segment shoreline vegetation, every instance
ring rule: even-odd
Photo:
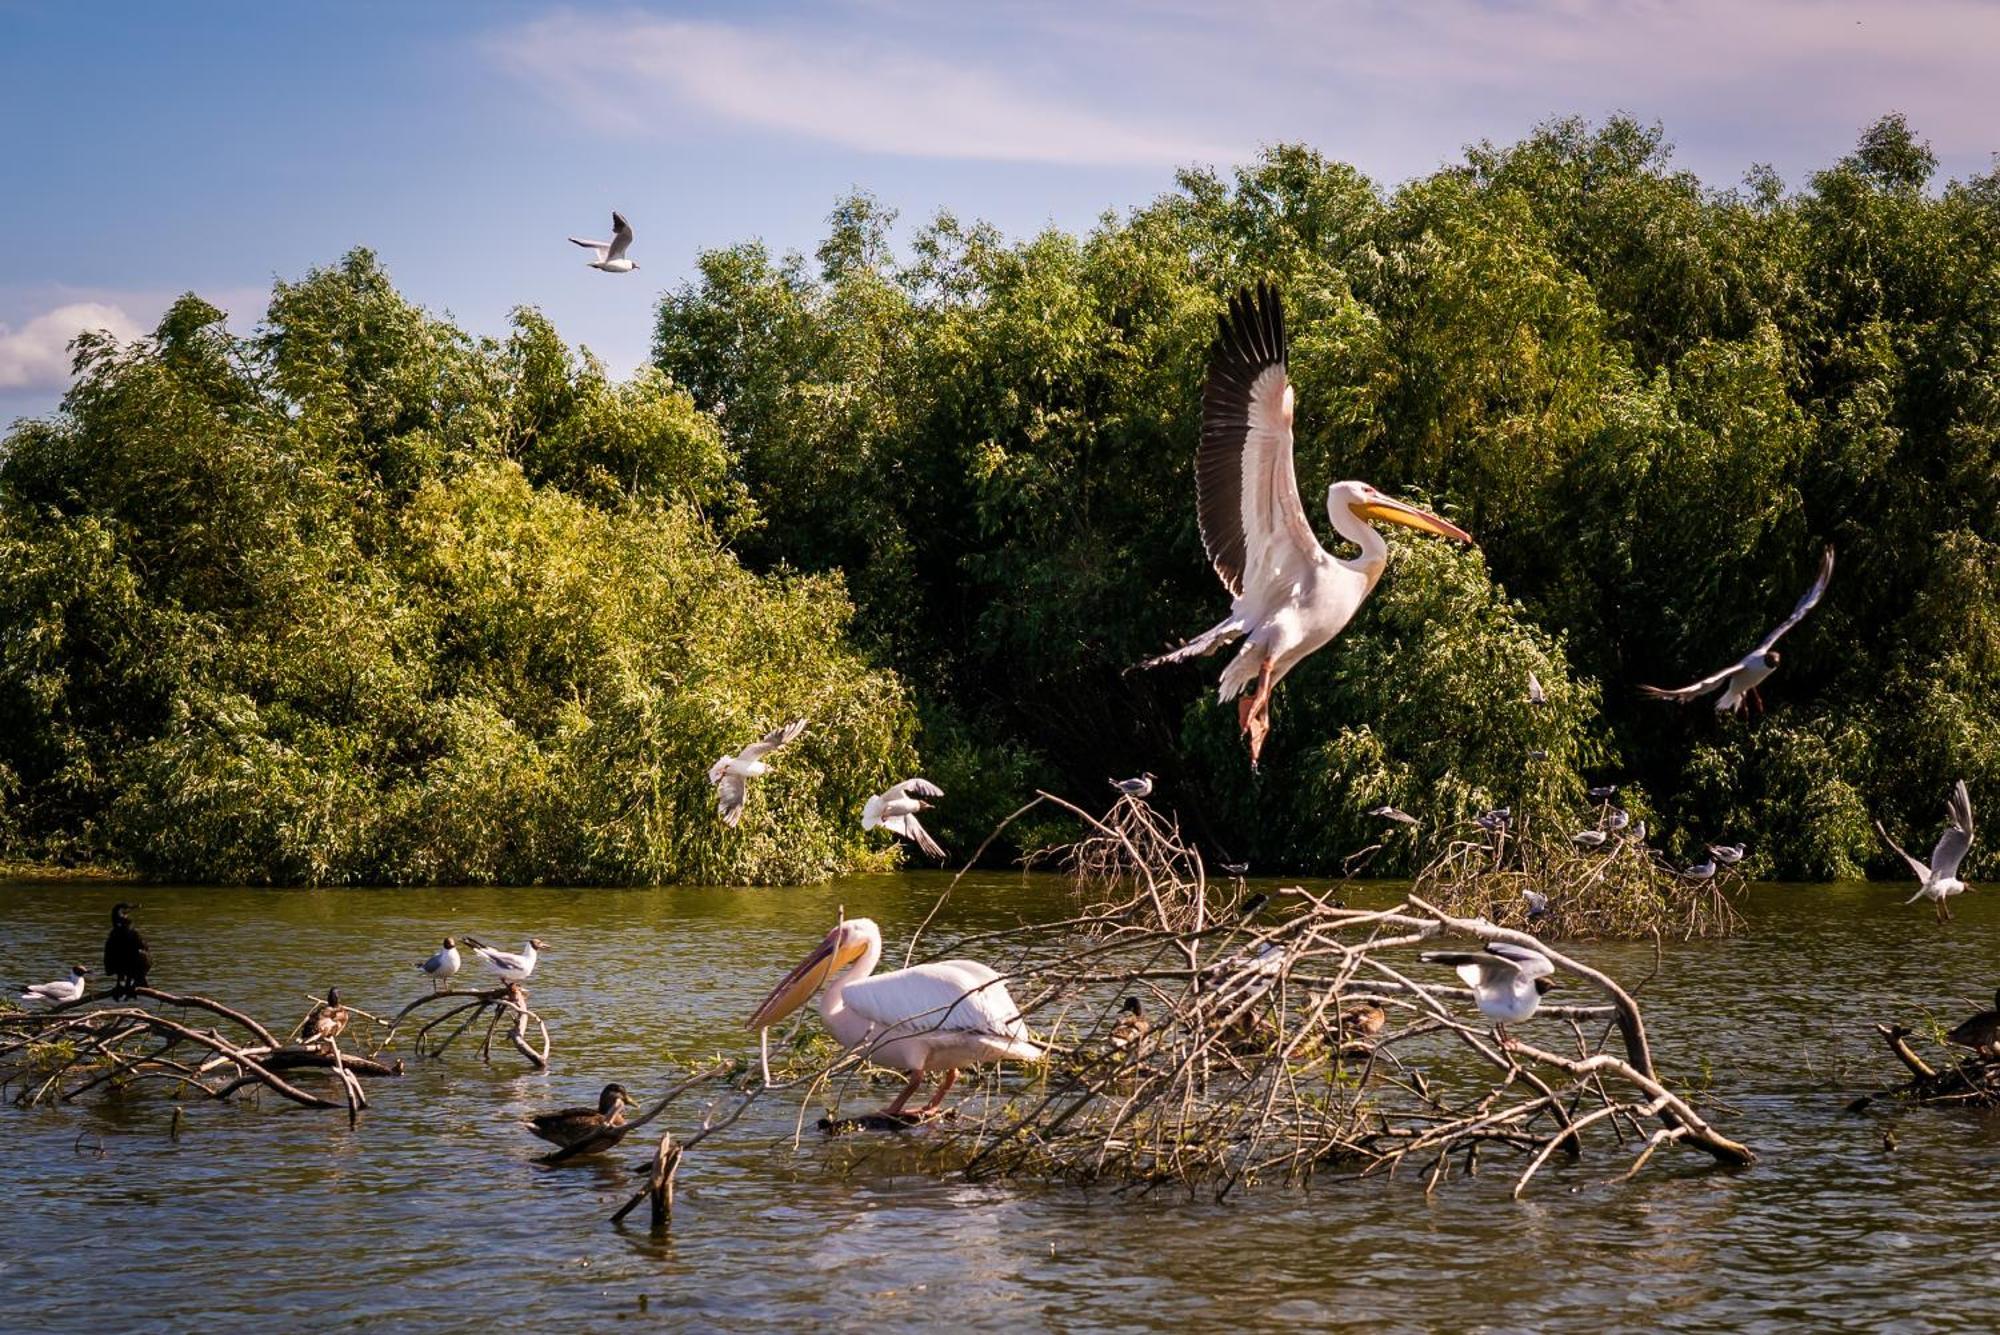
[[[1108,801],[1107,775],[1157,772],[1156,797],[1211,863],[1248,862],[1258,875],[1331,876],[1373,843],[1370,876],[1412,877],[1436,850],[1383,832],[1367,810],[1390,804],[1442,832],[1491,807],[1587,812],[1586,787],[1616,782],[1676,865],[1717,841],[1747,846],[1744,877],[1802,881],[1901,871],[1871,826],[1928,831],[1952,782],[2000,793],[2000,172],[1944,183],[1920,137],[1889,115],[1827,169],[1789,185],[1761,167],[1719,191],[1674,168],[1664,132],[1628,121],[1556,121],[1392,189],[1301,145],[1276,146],[1229,177],[1192,169],[1149,205],[1019,240],[943,215],[909,229],[866,194],[840,202],[815,256],[774,256],[755,241],[708,252],[656,309],[654,364],[620,383],[528,309],[504,339],[476,338],[408,303],[366,249],[277,286],[254,335],[189,294],[143,339],[80,338],[74,384],[57,414],[12,424],[0,449],[0,874],[241,883],[795,883],[897,865],[901,852],[859,829],[865,797],[920,772],[947,794],[924,821],[957,862],[1036,788]],[[1397,541],[1383,582],[1348,632],[1279,687],[1273,740],[1254,776],[1205,667],[1125,671],[1214,619],[1191,482],[1204,352],[1227,291],[1273,281],[1291,314],[1301,494],[1356,477],[1451,517],[1479,546]],[[1787,608],[1827,543],[1842,569],[1746,720],[1639,698],[1639,684],[1685,680],[1733,658]],[[730,829],[716,819],[707,766],[792,716],[813,720]],[[1027,820],[985,850],[1000,865],[1052,841]],[[2000,851],[1982,840],[1962,874],[1991,879]]]

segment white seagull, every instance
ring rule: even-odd
[[[18,999],[23,1002],[38,1002],[52,1004],[64,1004],[76,1001],[82,997],[86,989],[88,969],[78,963],[72,967],[68,978],[24,987]]]
[[[961,1067],[1006,1060],[1029,1062],[1040,1060],[1044,1051],[1033,1041],[999,973],[984,964],[968,960],[937,961],[871,976],[882,954],[881,932],[871,919],[844,920],[828,933],[819,946],[774,988],[749,1019],[751,1028],[768,1028],[799,1008],[824,985],[818,1006],[827,1029],[846,1050],[860,1050],[871,1063],[906,1071],[908,1082],[883,1115],[897,1118],[929,1073],[942,1073],[941,1085],[920,1116],[937,1112]]]
[[[1967,786],[1961,778],[1956,784],[1947,802],[1947,825],[1937,841],[1928,865],[1912,856],[1893,840],[1878,819],[1875,826],[1890,847],[1903,858],[1922,883],[1908,902],[1913,903],[1920,899],[1931,899],[1940,921],[1950,920],[1947,898],[1970,888],[1958,876],[1958,871],[1973,841],[1974,821]]]
[[[1417,818],[1389,804],[1382,804],[1367,810],[1364,814],[1396,823],[1414,826],[1420,823]]]
[[[1642,693],[1654,698],[1687,703],[1726,683],[1726,688],[1716,701],[1715,711],[1719,713],[1742,712],[1752,698],[1762,710],[1762,699],[1756,688],[1778,667],[1781,657],[1775,648],[1777,641],[1804,618],[1822,598],[1830,582],[1834,566],[1834,549],[1830,544],[1824,550],[1816,578],[1786,619],[1769,633],[1742,659],[1688,686],[1670,689],[1644,685],[1639,688]]]
[[[442,983],[448,985],[451,978],[460,970],[462,961],[454,939],[449,936],[443,939],[442,948],[414,967],[430,976],[435,985]]]
[[[1531,705],[1542,706],[1547,704],[1547,698],[1543,687],[1534,671],[1530,669],[1527,677],[1528,691],[1528,701]]]
[[[547,945],[538,939],[530,939],[520,953],[504,951],[484,945],[467,936],[464,943],[489,964],[505,983],[525,982],[534,972],[538,961],[538,954]]]
[[[614,211],[612,215],[613,237],[609,242],[573,237],[569,238],[573,243],[595,251],[597,257],[587,266],[609,273],[623,273],[635,270],[640,266],[625,255],[633,239],[633,229],[620,213]]]
[[[1581,848],[1596,851],[1604,849],[1610,840],[1610,835],[1604,831],[1594,829],[1577,832],[1572,835],[1572,842]]]
[[[1109,780],[1110,784],[1121,793],[1130,797],[1143,799],[1151,795],[1156,777],[1148,771],[1134,778]]]
[[[1272,691],[1287,673],[1343,631],[1387,568],[1388,546],[1369,520],[1401,525],[1470,543],[1470,535],[1438,517],[1388,497],[1363,481],[1337,481],[1326,494],[1330,521],[1340,536],[1360,549],[1354,558],[1336,559],[1319,544],[1304,509],[1296,481],[1293,453],[1294,394],[1286,373],[1288,349],[1280,298],[1269,284],[1233,297],[1212,346],[1203,397],[1202,436],[1196,459],[1197,518],[1207,556],[1233,600],[1229,616],[1173,651],[1139,664],[1147,668],[1190,659],[1242,638],[1244,645],[1221,675],[1218,700],[1239,699],[1239,726],[1247,736],[1253,769],[1269,731]]]
[[[1537,1011],[1542,995],[1552,987],[1553,962],[1536,950],[1504,942],[1491,942],[1483,952],[1427,952],[1420,955],[1422,962],[1453,966],[1463,981],[1472,989],[1479,1011],[1493,1020],[1503,1046],[1512,1045],[1503,1028],[1507,1023],[1526,1021]]]
[[[1694,881],[1704,881],[1710,879],[1716,874],[1717,864],[1712,856],[1700,863],[1690,865],[1676,874],[1683,879]]]
[[[916,777],[905,781],[869,798],[862,814],[862,829],[886,828],[902,838],[912,841],[928,856],[941,860],[945,858],[945,852],[919,822],[916,813],[933,805],[923,799],[943,796],[943,791],[924,778]]]
[[[724,755],[711,766],[707,774],[708,780],[716,787],[718,796],[717,810],[725,824],[733,828],[740,822],[747,794],[747,780],[769,773],[770,765],[762,758],[795,740],[807,727],[807,719],[793,720],[766,734],[761,740],[751,743],[735,756]]]
[[[1708,845],[1707,850],[1720,864],[1727,866],[1733,866],[1741,862],[1746,855],[1746,847],[1742,845]]]

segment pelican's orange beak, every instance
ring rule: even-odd
[[[867,950],[866,943],[848,932],[844,924],[831,930],[816,949],[787,975],[768,995],[749,1019],[748,1026],[753,1029],[767,1028],[791,1014],[805,1004],[827,980],[844,969]]]
[[[1364,502],[1353,507],[1354,511],[1365,519],[1408,527],[1438,536],[1452,538],[1469,544],[1475,542],[1471,535],[1458,527],[1424,510],[1390,498],[1379,496],[1373,500]]]

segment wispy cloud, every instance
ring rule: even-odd
[[[491,49],[505,68],[523,77],[593,129],[622,134],[655,134],[697,116],[867,152],[901,156],[1091,165],[1160,165],[1236,159],[1245,151],[1207,136],[1152,123],[1143,115],[1115,115],[1093,108],[1060,88],[1032,86],[1013,68],[1004,72],[965,59],[866,35],[813,33],[795,22],[780,30],[717,22],[599,14],[586,17],[564,10],[490,39]]]
[[[67,345],[79,334],[88,330],[105,330],[121,340],[136,337],[142,330],[138,322],[119,306],[100,302],[77,302],[59,306],[27,320],[17,331],[0,322],[0,391],[61,389],[70,380],[71,360]]]

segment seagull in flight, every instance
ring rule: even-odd
[[[1950,920],[1947,898],[1969,888],[1957,875],[1974,838],[1974,820],[1967,787],[1962,778],[1956,784],[1947,802],[1948,824],[1936,843],[1929,864],[1914,858],[1891,838],[1878,819],[1876,827],[1884,840],[1906,862],[1922,883],[1908,903],[1930,898],[1941,922]]]
[[[1512,1040],[1505,1034],[1506,1023],[1527,1021],[1538,1009],[1542,995],[1553,986],[1549,977],[1555,972],[1553,963],[1539,951],[1505,942],[1491,942],[1483,952],[1425,952],[1419,957],[1422,962],[1452,966],[1472,991],[1479,1011],[1496,1022],[1496,1032],[1503,1047],[1512,1047]]]
[[[25,987],[20,994],[19,1000],[23,1002],[40,1002],[52,1004],[65,1004],[79,1000],[86,990],[88,969],[80,964],[72,965],[68,978]]]
[[[539,952],[547,947],[540,939],[530,939],[520,953],[504,951],[484,945],[467,936],[464,943],[489,964],[505,984],[525,982],[535,971]]]
[[[1527,676],[1528,694],[1528,703],[1537,706],[1547,705],[1547,698],[1543,687],[1534,671],[1530,669]]]
[[[1367,810],[1364,814],[1396,823],[1414,826],[1420,823],[1419,819],[1389,804],[1382,804]]]
[[[905,781],[869,798],[865,804],[862,819],[863,830],[886,828],[896,835],[913,842],[927,855],[941,861],[946,857],[945,852],[918,821],[917,813],[933,805],[924,799],[944,796],[942,790],[924,778],[917,777]]]
[[[1642,685],[1639,690],[1648,697],[1687,703],[1726,683],[1726,687],[1716,701],[1716,713],[1742,712],[1753,699],[1761,712],[1763,702],[1757,687],[1778,667],[1781,656],[1775,647],[1778,640],[1801,621],[1819,602],[1827,590],[1834,569],[1834,548],[1829,544],[1824,550],[1815,581],[1798,601],[1790,615],[1739,661],[1687,686],[1671,689]]]
[[[770,765],[762,758],[795,740],[807,727],[807,719],[795,719],[768,733],[759,741],[751,743],[735,756],[722,756],[709,770],[707,776],[718,792],[718,812],[725,824],[733,828],[739,824],[747,795],[747,780],[769,773]]]
[[[609,273],[624,273],[639,269],[639,264],[625,257],[634,235],[631,225],[616,210],[612,214],[613,236],[609,242],[573,237],[568,238],[575,244],[593,250],[597,256],[588,266]]]

